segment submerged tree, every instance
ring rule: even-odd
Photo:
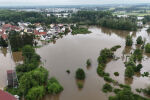
[[[126,70],[125,71],[125,76],[129,78],[133,78],[132,77],[134,74],[134,70],[132,66],[127,66]]]
[[[132,46],[133,42],[132,38],[129,34],[126,38],[126,46]]]
[[[142,44],[143,42],[142,38],[143,37],[139,36],[136,41],[138,45],[139,44]]]
[[[150,43],[147,43],[145,46],[145,51],[146,53],[150,53]]]
[[[57,80],[53,77],[49,80],[48,80],[46,89],[48,93],[53,94],[57,94],[61,92],[62,90],[63,92],[63,88]]]
[[[85,73],[83,69],[79,68],[78,68],[76,72],[76,79],[83,80],[85,79]]]

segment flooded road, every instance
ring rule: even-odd
[[[97,65],[97,58],[100,54],[100,50],[104,48],[110,48],[115,45],[121,45],[122,47],[123,48],[118,49],[115,55],[120,58],[119,60],[115,61],[113,60],[107,64],[105,71],[110,73],[110,75],[113,79],[117,80],[121,83],[123,83],[130,84],[133,88],[133,89],[142,87],[146,87],[150,83],[150,79],[146,77],[134,76],[133,80],[125,80],[124,75],[124,71],[125,69],[124,64],[125,58],[122,57],[124,51],[127,55],[130,51],[127,47],[125,50],[125,38],[128,34],[128,33],[132,34],[135,43],[136,41],[136,37],[140,35],[142,35],[142,37],[146,38],[149,43],[150,41],[150,35],[146,32],[146,28],[144,28],[136,32],[129,32],[125,31],[113,30],[105,28],[90,27],[89,30],[93,32],[92,33],[83,35],[82,34],[78,35],[69,35],[65,36],[62,38],[57,40],[55,44],[49,43],[51,44],[44,45],[43,47],[36,49],[36,52],[41,56],[43,64],[45,67],[49,72],[49,77],[56,77],[61,84],[64,88],[64,90],[61,94],[53,96],[49,95],[45,96],[43,100],[108,100],[108,96],[111,94],[105,94],[101,91],[102,87],[105,82],[102,78],[98,76],[96,71]],[[4,54],[0,53],[0,58],[2,62],[3,60],[2,64],[0,63],[1,70],[0,74],[3,81],[1,83],[0,81],[0,86],[5,86],[6,69],[9,69],[10,64],[9,63],[10,57],[8,53],[7,53],[5,57]],[[75,78],[75,71],[79,68],[83,68],[86,74],[86,78],[85,80],[83,89],[81,90],[78,89]],[[145,53],[143,62],[142,63],[144,67],[142,68],[141,72],[149,71],[150,73],[150,55],[146,54]],[[91,58],[92,62],[92,66],[89,68],[86,67],[86,60]],[[120,73],[120,77],[116,77],[112,74],[117,71]],[[67,73],[66,70],[70,70],[70,74]],[[136,45],[131,48],[136,49]],[[13,60],[11,61],[15,61],[17,60]]]
[[[9,70],[14,69],[15,68],[15,64],[13,60],[11,58],[10,52],[7,52],[9,51],[5,48],[3,49],[1,49],[0,52],[0,89],[3,89],[7,84],[7,75],[6,71]]]

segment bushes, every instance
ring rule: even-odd
[[[133,78],[132,77],[134,74],[134,68],[131,66],[127,66],[127,68],[125,70],[125,76],[129,78]]]
[[[143,67],[142,64],[138,64],[136,67],[135,72],[140,72],[140,71],[142,68]]]
[[[19,87],[20,93],[25,95],[26,97],[26,95],[31,88],[34,87],[45,84],[47,81],[48,75],[48,71],[42,67],[38,68],[32,71],[28,72],[27,72],[24,74],[23,75],[19,80]]]
[[[85,73],[83,69],[79,68],[78,68],[76,72],[76,79],[83,80],[85,79]]]
[[[104,65],[105,65],[105,64],[107,61],[106,57],[99,56],[97,60],[99,64]]]
[[[101,50],[100,55],[101,57],[106,58],[112,58],[113,57],[113,53],[110,49],[104,48],[106,49]]]
[[[23,47],[22,51],[22,55],[26,58],[30,60],[35,53],[35,51],[33,47],[29,45],[27,45]]]
[[[106,49],[101,50],[100,55],[97,60],[98,60],[98,63],[104,66],[105,66],[106,63],[108,58],[112,58],[114,54],[113,53],[110,49],[104,48]]]
[[[108,76],[104,76],[104,80],[108,82],[113,82],[113,79]]]
[[[48,80],[46,89],[48,93],[53,94],[57,94],[61,92],[62,90],[63,92],[63,88],[57,80],[53,77],[49,80]]]
[[[139,36],[136,41],[138,45],[139,44],[143,44],[143,41],[141,36]]]
[[[138,59],[136,60],[141,61],[143,57],[142,50],[138,49],[136,49],[133,54],[134,57],[135,55],[135,60]]]
[[[85,34],[92,33],[87,29],[89,28],[82,28],[84,27],[80,28],[82,27],[77,27],[71,26],[72,31],[72,35],[79,34]]]
[[[112,92],[112,86],[109,84],[107,83],[103,85],[102,91],[106,93],[108,92]]]
[[[113,46],[111,49],[112,51],[116,51],[118,49],[122,47],[119,45],[115,45],[117,46]]]
[[[138,95],[132,93],[130,89],[124,89],[120,91],[115,95],[117,96],[111,96],[110,95],[109,100],[149,100]]]
[[[113,89],[113,92],[116,94],[122,90],[120,89],[117,88]]]
[[[89,58],[86,62],[87,66],[91,66],[91,62]]]
[[[144,72],[142,75],[142,77],[146,77],[144,76],[148,77],[149,76],[149,72]]]
[[[129,85],[119,84],[119,87],[124,89],[128,89],[131,90],[131,87]]]
[[[25,100],[41,100],[44,95],[45,95],[45,91],[44,86],[36,86],[38,87],[34,87],[30,89],[25,98],[27,99]]]
[[[146,53],[150,53],[150,43],[147,43],[145,47],[145,51]]]
[[[114,72],[115,77],[116,76],[119,76],[119,72]]]
[[[129,34],[126,38],[126,46],[132,46],[133,43],[132,38]]]
[[[105,73],[103,69],[105,69],[99,64],[98,68],[97,66],[97,71],[98,75],[102,77],[105,76],[109,76],[109,73]]]
[[[79,89],[83,88],[83,82],[79,81],[77,83],[78,88],[81,88]]]

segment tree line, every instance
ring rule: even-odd
[[[22,21],[26,22],[37,23],[39,22],[47,25],[53,23],[75,23],[85,25],[99,25],[105,27],[116,29],[125,30],[135,30],[137,29],[137,25],[136,20],[130,17],[126,18],[119,18],[115,16],[114,17],[110,11],[78,11],[77,13],[73,13],[71,17],[65,18],[57,18],[56,16],[52,15],[49,17],[45,16],[47,15],[39,12],[29,12],[21,11],[21,12],[5,10],[1,10],[0,13],[0,19],[1,21],[10,22],[16,23]]]

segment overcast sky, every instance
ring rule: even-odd
[[[19,6],[24,5],[78,5],[85,4],[83,5],[90,4],[126,4],[141,3],[150,3],[150,0],[0,0],[0,6],[10,6],[19,5],[17,6],[21,5]]]

